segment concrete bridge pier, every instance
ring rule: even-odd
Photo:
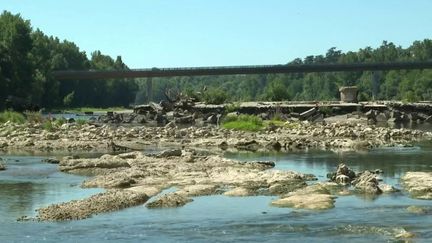
[[[147,96],[148,102],[154,101],[153,100],[153,88],[152,77],[148,77],[146,81],[147,91]]]

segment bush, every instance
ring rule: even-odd
[[[60,118],[59,118],[53,121],[54,125],[58,127],[60,127],[68,121],[63,117],[62,117]]]
[[[257,131],[261,130],[264,126],[262,119],[256,116],[250,115],[241,115],[237,116],[228,116],[224,118],[222,122],[222,126],[227,129],[241,130],[248,131]]]
[[[79,126],[81,126],[87,123],[87,121],[83,119],[77,119],[76,122]]]
[[[50,131],[50,132],[54,130],[54,126],[53,122],[52,122],[48,120],[46,120],[42,125],[44,130],[49,131]]]
[[[24,115],[20,113],[11,111],[5,111],[1,113],[0,114],[0,123],[4,123],[9,121],[13,123],[17,123],[22,124],[26,122],[26,119]]]
[[[26,112],[25,114],[27,122],[36,123],[42,123],[44,119],[41,113],[37,112]]]
[[[224,91],[220,89],[213,89],[205,92],[203,98],[206,104],[224,104],[228,97],[225,91]]]

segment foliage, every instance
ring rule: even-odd
[[[196,97],[200,96],[208,104],[221,104],[227,101],[267,100],[271,101],[290,100],[339,100],[339,87],[349,85],[357,85],[359,89],[359,99],[403,100],[408,101],[432,100],[432,70],[428,69],[423,70],[346,72],[276,74],[236,75],[154,78],[152,84],[143,79],[76,80],[58,81],[51,76],[53,70],[129,70],[120,56],[113,58],[97,50],[91,53],[89,58],[75,43],[44,34],[40,29],[33,30],[30,21],[4,10],[0,15],[0,111],[5,108],[5,99],[10,95],[16,96],[44,108],[65,107],[81,107],[90,106],[103,108],[117,106],[127,107],[132,103],[152,100],[157,101],[165,99],[164,91],[171,87]],[[412,61],[424,61],[432,59],[432,39],[416,40],[407,49],[384,40],[377,48],[367,47],[354,51],[343,52],[332,46],[325,54],[295,59],[287,64],[362,63]],[[150,89],[153,95],[147,94]]]
[[[256,116],[252,115],[245,115],[241,114],[243,115],[234,116],[234,115],[225,117],[222,122],[222,126],[227,129],[241,130],[246,131],[258,131],[264,128],[264,124],[262,120],[262,119]]]
[[[33,30],[30,21],[23,19],[19,14],[15,15],[5,11],[0,14],[0,110],[5,108],[5,98],[10,95],[22,98],[41,107],[49,108],[65,106],[69,107],[90,106],[108,107],[113,106],[127,106],[134,101],[136,92],[138,88],[134,80],[130,79],[95,80],[96,81],[78,80],[59,81],[50,76],[53,70],[85,70],[89,69],[102,70],[128,70],[119,55],[115,60],[108,56],[104,55],[99,51],[92,52],[90,61],[85,52],[80,50],[74,43],[66,40],[61,41],[57,38],[45,35],[40,29]]]
[[[15,123],[22,124],[26,122],[26,119],[24,115],[20,113],[11,111],[5,111],[0,113],[0,123],[4,123],[9,121],[13,123]]]
[[[87,123],[87,121],[83,119],[77,119],[76,122],[79,126],[81,126]]]
[[[49,120],[45,120],[42,124],[43,129],[47,131],[50,131],[51,132],[55,130],[55,126],[54,122],[53,122]]]
[[[215,88],[216,89],[212,89],[205,92],[203,99],[204,98],[205,103],[210,104],[214,104],[219,105],[217,104],[222,104],[226,101],[228,97],[226,93],[226,92],[221,89]]]
[[[41,113],[37,112],[25,112],[26,121],[32,123],[41,123],[45,120],[44,119]]]
[[[235,103],[230,103],[225,106],[225,109],[226,113],[235,112],[239,110],[240,106],[241,105],[237,102],[233,102]]]
[[[61,127],[63,124],[67,123],[67,121],[64,117],[61,117],[51,122],[57,127]]]

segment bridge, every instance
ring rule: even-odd
[[[172,68],[156,68],[142,69],[120,70],[85,70],[53,71],[53,77],[59,80],[86,80],[99,79],[122,78],[147,78],[146,87],[149,98],[147,99],[152,100],[153,94],[153,85],[152,78],[157,77],[192,76],[217,75],[259,74],[278,73],[299,73],[322,72],[362,71],[376,71],[399,70],[424,69],[428,69],[432,68],[432,61],[426,61],[422,62],[402,62],[380,63],[367,63],[345,64],[297,64],[275,65],[245,66],[230,66],[208,67],[194,67]],[[373,75],[374,82],[378,82],[378,75]]]
[[[322,72],[362,71],[378,71],[399,70],[428,69],[432,69],[432,61],[417,62],[399,62],[377,63],[336,64],[297,64],[275,65],[245,66],[229,66],[207,67],[162,68],[135,69],[125,70],[82,70],[60,71],[55,71],[51,74],[58,80],[85,80],[98,79],[121,78],[133,78],[148,77],[146,78],[161,77],[188,76],[219,75],[254,74],[281,73],[299,73]]]

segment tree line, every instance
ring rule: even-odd
[[[91,106],[95,107],[128,106],[135,103],[142,103],[150,100],[147,92],[146,79],[73,80],[61,81],[55,80],[51,74],[53,70],[127,70],[128,66],[122,60],[120,56],[115,59],[98,51],[92,52],[89,57],[73,42],[46,35],[39,29],[34,30],[29,20],[25,20],[19,15],[4,11],[0,16],[0,110],[5,107],[5,99],[10,95],[23,98],[29,102],[37,104],[41,107],[52,108]],[[215,101],[286,100],[339,100],[339,87],[355,85],[359,86],[359,100],[404,100],[409,101],[432,100],[432,70],[399,70],[401,71],[369,72],[342,72],[279,74],[239,75],[153,78],[153,101],[165,99],[165,90],[170,89],[199,98]],[[419,41],[414,41],[410,47],[403,48],[385,40],[378,48],[367,47],[356,51],[343,52],[334,47],[330,48],[324,55],[308,56],[302,59],[298,58],[287,64],[366,63],[408,61],[423,61],[432,59],[432,40],[426,39]]]

